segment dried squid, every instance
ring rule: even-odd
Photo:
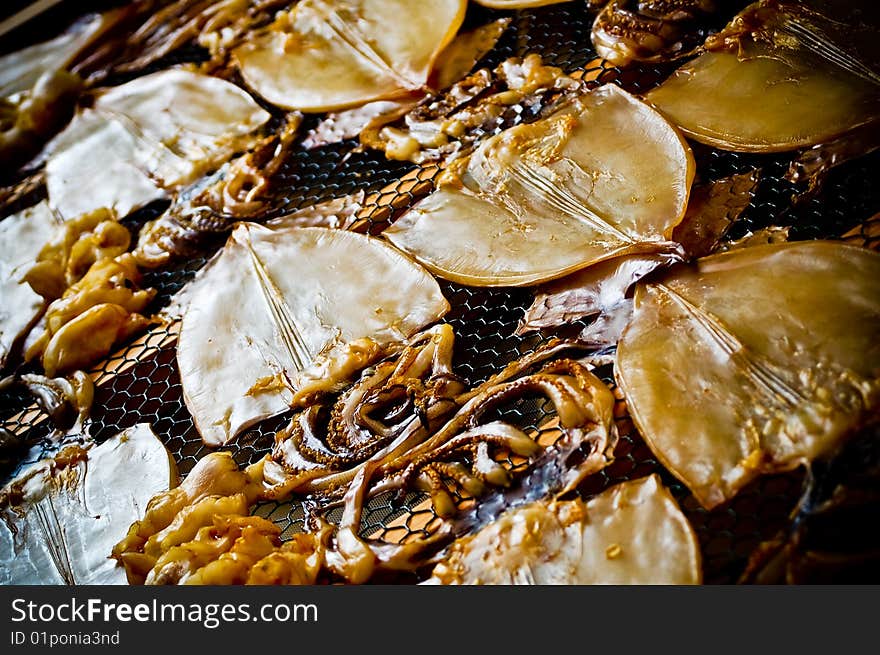
[[[538,329],[552,327],[599,314],[608,314],[624,301],[628,290],[635,282],[661,267],[667,267],[682,260],[681,251],[673,251],[620,257],[606,261],[550,283],[539,290],[517,329],[518,334]]]
[[[228,452],[213,452],[202,458],[178,487],[158,494],[151,499],[142,518],[132,523],[126,535],[113,548],[113,557],[123,566],[130,584],[314,584],[325,565],[326,531],[293,535],[289,541],[282,543],[278,526],[261,517],[248,514],[258,491],[259,465],[241,471]]]
[[[678,265],[656,281],[636,287],[634,318],[619,341],[615,371],[634,422],[658,458],[691,489],[697,499],[708,509],[724,502],[758,475],[789,470],[835,450],[850,434],[877,412],[880,392],[880,255],[869,250],[834,242],[817,241],[754,246],[704,258],[691,265]]]
[[[48,306],[39,336],[28,346],[24,356],[29,360],[39,357],[46,374],[50,376],[86,367],[110,352],[113,346],[124,341],[147,326],[151,320],[141,314],[155,295],[155,289],[140,289],[141,277],[133,257],[129,252],[114,258],[106,258],[95,262],[83,276]]]
[[[38,406],[50,419],[56,430],[69,430],[69,433],[82,434],[94,399],[94,385],[91,377],[83,371],[77,370],[68,377],[50,378],[37,374],[25,374],[21,376],[21,383],[28,391]]]
[[[880,577],[880,535],[876,520],[880,512],[880,423],[875,422],[850,440],[832,457],[813,463],[806,477],[803,492],[787,526],[771,539],[760,544],[752,554],[738,582],[748,584],[860,584],[875,583]]]
[[[112,347],[149,323],[149,319],[140,315],[156,293],[151,289],[139,289],[140,275],[132,255],[126,252],[130,243],[130,234],[108,209],[82,215],[58,225],[42,234],[43,246],[24,269],[23,279],[49,304],[40,322],[30,333],[26,343],[24,355],[26,360],[41,359],[44,369],[49,376],[87,366],[110,351]]]
[[[429,3],[416,3],[406,0],[301,0],[287,13],[282,12],[268,29],[254,35],[234,51],[233,56],[247,85],[268,101],[280,107],[308,112],[320,112],[356,106],[375,100],[394,98],[424,92],[438,54],[454,37],[463,20],[467,2],[463,0],[439,0]]]
[[[388,100],[379,100],[339,112],[331,112],[303,139],[303,147],[310,149],[362,135],[364,144],[380,148],[384,142],[407,142],[406,138],[393,137],[383,130],[385,126],[410,113],[416,107],[422,104],[439,104],[437,96],[431,95],[427,97],[414,93],[403,98]],[[458,35],[441,53],[430,77],[430,87],[439,91],[450,89],[450,95],[457,95],[460,103],[464,99],[452,89],[464,82],[476,63],[493,48],[510,23],[510,18],[503,18]],[[438,126],[433,141],[438,141],[437,146],[441,145],[443,131]],[[390,147],[386,150],[389,156],[397,153],[398,148]],[[446,106],[446,111],[454,108]]]
[[[292,492],[334,495],[341,489],[341,484],[352,479],[357,468],[406,431],[417,429],[422,434],[437,426],[459,407],[454,399],[464,391],[464,384],[453,374],[451,361],[454,336],[449,324],[442,324],[421,332],[410,339],[400,353],[386,358],[363,372],[359,378],[337,398],[328,411],[320,402],[295,415],[288,426],[276,434],[275,448],[263,466],[264,478],[272,496],[284,496]]]
[[[255,132],[270,116],[244,91],[224,80],[181,70],[171,69],[142,77],[103,92],[91,107],[76,116],[70,125],[47,146],[46,182],[50,206],[67,220],[104,207],[121,217],[153,200],[165,197],[167,191],[193,181],[225,161],[237,151],[245,149],[256,140]]]
[[[693,156],[680,134],[652,108],[614,85],[606,85],[580,97],[550,116],[537,122],[512,128],[483,142],[471,156],[457,160],[441,177],[438,189],[387,229],[383,235],[439,276],[464,284],[479,286],[510,286],[534,284],[556,278],[616,256],[665,249],[673,228],[683,217],[694,172]]]
[[[37,320],[45,305],[43,297],[34,291],[25,279],[27,273],[34,264],[41,250],[59,227],[47,204],[43,202],[21,212],[7,217],[0,222],[0,371],[5,367],[19,340]]]
[[[745,9],[725,30],[707,39],[706,52],[680,68],[664,83],[646,95],[647,99],[694,140],[727,150],[753,152],[775,152],[807,147],[833,139],[851,130],[877,122],[880,117],[880,75],[868,52],[851,52],[846,46],[853,41],[865,41],[861,33],[873,39],[876,52],[876,24],[844,24],[835,16],[826,16],[806,6],[772,0],[763,0]]]
[[[757,180],[757,173],[752,171],[693,186],[685,217],[673,230],[673,242],[668,250],[613,258],[540,287],[516,332],[521,333],[531,330],[551,327],[599,314],[595,323],[582,335],[598,345],[608,340],[596,341],[600,331],[608,336],[618,335],[624,326],[622,320],[629,311],[631,304],[627,298],[628,291],[636,282],[660,268],[670,266],[685,259],[710,254],[719,246],[720,240],[750,202]]]
[[[570,0],[475,0],[479,4],[494,9],[520,9],[531,8],[572,1]]]
[[[581,500],[536,502],[509,511],[474,534],[461,538],[448,548],[427,583],[436,584],[699,584],[702,578],[699,545],[692,528],[672,496],[655,475],[623,483],[611,488],[586,503]]]
[[[123,569],[110,557],[113,547],[125,534],[131,522],[140,515],[150,498],[177,483],[177,472],[171,456],[147,424],[139,424],[96,446],[67,446],[54,459],[45,460],[6,487],[0,495],[0,584],[125,584],[126,578]]]
[[[418,163],[449,158],[470,150],[484,135],[496,133],[505,120],[519,114],[534,118],[549,115],[559,106],[581,94],[586,89],[582,83],[558,67],[546,65],[538,54],[533,53],[521,58],[508,58],[492,70],[482,68],[465,77],[459,79],[442,93],[430,96],[409,110],[405,107],[368,123],[360,133],[360,141],[365,146],[383,151],[387,158]]]
[[[378,357],[385,346],[403,341],[421,328],[441,317],[449,308],[435,280],[418,265],[378,239],[350,232],[323,228],[287,228],[274,230],[243,222],[234,231],[222,252],[193,283],[192,300],[184,315],[177,352],[185,400],[205,443],[221,445],[254,422],[279,413],[310,395],[332,389]]]
[[[761,173],[757,168],[750,171],[736,174],[694,186],[688,202],[688,207],[684,218],[673,232],[673,241],[680,244],[689,257],[696,258],[711,254],[719,248],[728,231],[750,205],[757,188]]]
[[[69,120],[82,85],[82,80],[70,71],[75,62],[106,30],[114,21],[114,11],[104,15],[91,14],[83,17],[55,38],[0,56],[0,178],[12,172],[36,154],[45,142]]]
[[[460,534],[511,502],[523,503],[572,490],[586,476],[608,464],[616,441],[611,391],[577,361],[553,358],[576,346],[557,341],[513,363],[482,385],[469,390],[451,372],[452,331],[448,325],[438,325],[414,337],[400,353],[374,366],[338,398],[327,420],[316,403],[294,417],[289,428],[278,433],[274,453],[241,471],[228,453],[214,452],[202,459],[179,488],[157,496],[113,552],[125,565],[132,582],[163,583],[273,582],[310,583],[322,575],[361,584],[382,571],[414,570],[455,534]],[[426,538],[395,544],[362,538],[359,533],[361,514],[369,496],[389,490],[427,490],[443,525]],[[538,439],[503,421],[483,420],[483,415],[531,394],[545,395],[558,412],[554,424]],[[292,494],[306,500],[308,532],[281,545],[279,528],[251,512],[259,499],[285,500]],[[476,498],[476,506],[461,512],[450,494],[451,487]],[[323,515],[338,502],[343,504],[343,517],[335,530],[327,524]],[[519,472],[508,471],[495,457],[527,459]]]
[[[81,87],[81,79],[64,71],[54,71],[41,76],[31,89],[18,95],[14,101],[0,97],[0,165],[3,177],[10,175],[38,153],[43,144],[65,124],[73,113],[74,104]]]
[[[718,10],[718,6],[725,0],[608,0],[594,22],[591,34],[592,41],[598,55],[617,66],[622,66],[634,61],[660,62],[673,61],[691,55],[701,44],[711,26],[709,20]]]
[[[412,570],[430,551],[513,500],[521,503],[573,490],[585,477],[610,463],[617,435],[613,420],[614,399],[609,389],[581,363],[570,359],[554,359],[577,345],[557,340],[516,361],[478,387],[467,389],[449,373],[452,335],[450,326],[437,326],[426,342],[416,342],[386,367],[365,374],[349,393],[343,394],[324,426],[312,406],[294,418],[290,428],[280,433],[272,458],[262,462],[266,496],[274,498],[293,492],[325,504],[342,496],[343,515],[327,553],[328,567],[338,576],[357,583],[370,579],[378,570]],[[368,541],[358,535],[364,504],[373,495],[388,490],[428,492],[436,515],[445,520],[437,530],[423,540],[397,544]],[[552,424],[542,426],[542,435],[528,434],[512,423],[484,418],[500,408],[532,395],[544,396],[557,413]],[[525,469],[513,473],[495,459],[503,452],[522,460]],[[462,515],[451,491],[476,498],[474,509]]]

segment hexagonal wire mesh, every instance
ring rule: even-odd
[[[800,493],[802,473],[765,477],[746,488],[731,502],[711,512],[703,510],[684,487],[659,464],[622,411],[618,421],[621,437],[612,466],[586,480],[579,491],[586,498],[616,483],[658,471],[682,504],[701,541],[706,582],[730,582],[736,580],[750,552],[784,524]],[[734,238],[768,225],[792,225],[792,238],[836,237],[855,227],[876,238],[875,227],[857,227],[880,209],[880,189],[871,182],[880,167],[880,152],[835,169],[818,196],[794,203],[797,187],[783,180],[791,155],[741,155],[695,146],[699,175],[706,181],[759,167],[762,175],[751,204],[730,234]],[[184,403],[175,358],[176,324],[155,328],[95,368],[97,389],[88,433],[99,442],[136,423],[148,421],[172,453],[183,476],[209,449],[203,445]],[[364,214],[376,223],[367,227],[376,232],[388,219],[390,206],[398,213],[429,192],[438,169],[391,161],[372,151],[360,152],[355,139],[309,151],[294,150],[275,182],[280,192],[276,214],[363,189],[368,194]],[[466,23],[475,26],[503,14],[512,18],[509,28],[479,66],[494,67],[508,57],[535,53],[568,72],[583,71],[596,84],[611,82],[641,93],[660,82],[674,67],[636,65],[621,71],[598,61],[590,43],[591,15],[582,1],[528,10],[498,13],[472,5]],[[443,282],[442,289],[453,308],[446,318],[456,332],[455,369],[469,383],[481,382],[508,362],[541,345],[551,334],[512,335],[533,294],[529,289],[479,289]],[[415,538],[435,528],[439,520],[421,496],[412,493],[401,502],[388,494],[370,500],[361,528],[365,536],[392,541]],[[44,442],[32,451],[29,462],[51,451],[48,420],[29,407],[27,396],[13,388],[0,394],[0,418],[6,428]],[[159,290],[152,310],[158,310],[211,257],[211,250],[178,266],[146,273],[144,284]],[[226,447],[240,464],[252,463],[270,449],[275,431],[287,422],[289,414],[259,423]],[[540,402],[528,398],[504,410],[502,417],[548,437],[549,410]],[[281,525],[284,537],[303,526],[303,509],[295,504],[266,503],[254,510]],[[148,208],[125,222],[133,228],[157,213],[157,208]],[[523,119],[513,111],[499,121],[495,133]],[[522,462],[508,461],[522,469]]]

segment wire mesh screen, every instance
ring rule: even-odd
[[[613,465],[586,480],[580,491],[586,498],[618,482],[658,472],[676,495],[700,538],[706,582],[732,582],[738,577],[750,552],[784,525],[801,491],[802,473],[766,477],[750,485],[731,502],[711,512],[702,509],[679,482],[661,467],[635,430],[623,411],[617,419],[621,436]],[[97,387],[88,433],[99,442],[138,422],[148,422],[173,454],[182,476],[210,449],[203,445],[184,403],[175,356],[176,322],[153,329],[123,348],[94,369]],[[731,239],[770,225],[792,226],[791,238],[838,237],[880,211],[880,187],[874,183],[880,164],[880,152],[835,169],[817,196],[794,202],[798,188],[783,179],[792,155],[742,155],[695,146],[699,173],[706,181],[757,168],[762,172],[752,202],[730,234]],[[361,190],[368,194],[364,214],[375,223],[374,231],[429,192],[437,167],[389,161],[380,153],[359,150],[356,139],[311,150],[295,149],[275,180],[277,200],[274,215]],[[663,80],[673,66],[640,66],[620,70],[599,62],[589,40],[592,17],[585,2],[573,2],[517,12],[495,12],[472,5],[466,25],[478,25],[504,14],[513,19],[497,45],[477,66],[494,67],[508,57],[538,53],[549,63],[570,72],[583,71],[597,84],[612,82],[639,94]],[[551,336],[550,332],[514,336],[516,325],[534,295],[530,289],[479,289],[443,282],[442,289],[452,308],[446,318],[456,332],[455,371],[470,384],[481,382],[508,362],[536,348]],[[439,521],[424,498],[414,493],[402,500],[387,494],[370,500],[361,531],[372,538],[399,541],[428,533]],[[0,394],[0,421],[10,432],[27,433],[38,441],[50,435],[49,420],[31,407],[29,398],[14,388]],[[151,309],[160,310],[212,255],[212,248],[174,268],[147,272],[143,284],[159,291]],[[276,430],[287,423],[290,414],[267,420],[245,431],[227,448],[241,465],[254,462],[270,450]],[[524,401],[506,409],[504,418],[540,433],[551,429],[552,417],[542,403]],[[254,511],[281,525],[285,537],[303,526],[303,510],[295,504],[265,503]],[[495,133],[529,118],[512,110],[498,120]],[[161,207],[152,207],[126,222],[132,229],[157,214]],[[45,440],[45,447],[32,450],[31,461],[50,452],[52,444]]]

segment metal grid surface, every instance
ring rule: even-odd
[[[733,501],[711,512],[701,509],[686,489],[659,465],[624,413],[618,419],[621,436],[613,465],[586,480],[580,491],[587,497],[615,483],[659,471],[682,505],[701,541],[706,583],[735,582],[752,550],[784,525],[801,491],[802,473],[762,478],[742,491]],[[88,433],[99,442],[138,422],[148,422],[173,454],[183,476],[209,449],[202,444],[184,404],[175,357],[175,325],[155,328],[93,369],[98,383]],[[732,238],[769,225],[792,226],[792,238],[838,237],[880,211],[880,187],[873,183],[880,168],[880,152],[834,170],[820,194],[802,202],[793,202],[796,187],[783,179],[791,155],[741,155],[695,146],[699,174],[705,181],[760,167],[761,177],[752,202],[731,233]],[[395,215],[428,192],[437,168],[388,161],[376,152],[358,152],[355,139],[310,151],[294,150],[275,183],[279,191],[274,215],[363,189],[367,194],[368,216],[376,218],[374,233],[387,221],[391,206]],[[467,25],[478,25],[500,15],[511,15],[511,26],[479,66],[493,67],[508,57],[535,53],[568,72],[587,71],[597,83],[614,82],[633,92],[642,92],[661,82],[674,66],[634,66],[623,71],[599,64],[589,41],[592,18],[581,1],[517,12],[494,12],[474,6],[469,10]],[[442,290],[453,308],[446,318],[456,331],[455,370],[470,383],[478,383],[517,357],[532,350],[553,335],[549,332],[513,337],[517,322],[533,297],[531,289],[475,289],[441,281]],[[420,496],[412,495],[401,503],[388,495],[372,499],[364,516],[363,534],[396,542],[426,533],[439,521]],[[0,393],[0,424],[14,432],[29,432],[36,440],[48,436],[51,426],[36,412],[27,410],[29,398],[14,389]],[[157,311],[212,256],[210,250],[172,269],[146,272],[144,284],[159,290],[152,309]],[[241,465],[255,461],[271,448],[275,431],[289,419],[289,414],[265,421],[239,436],[228,448]],[[539,431],[549,416],[542,404],[525,400],[505,410],[504,418]],[[287,535],[301,527],[304,515],[298,506],[266,503],[255,510],[279,524]],[[160,208],[148,208],[126,222],[132,229],[156,214]],[[499,123],[495,132],[521,121],[523,116],[510,111]],[[48,453],[51,443],[32,452],[30,460]]]

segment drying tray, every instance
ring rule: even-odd
[[[585,480],[578,491],[585,499],[616,483],[658,472],[675,495],[699,537],[706,583],[735,583],[755,547],[786,525],[802,491],[803,472],[763,477],[742,490],[732,501],[711,511],[704,510],[684,487],[654,457],[623,412],[618,412],[619,442],[612,465]],[[758,155],[730,153],[692,144],[702,181],[760,168],[760,180],[751,202],[727,237],[733,239],[769,225],[791,226],[790,239],[836,238],[861,225],[867,240],[872,229],[866,220],[880,210],[880,151],[834,169],[818,195],[795,202],[799,188],[784,179],[793,154]],[[172,454],[183,477],[211,449],[203,444],[183,401],[174,351],[179,322],[153,328],[90,371],[97,387],[87,434],[100,442],[137,423],[148,422]],[[367,196],[359,215],[367,232],[376,233],[432,190],[438,167],[386,160],[380,152],[358,150],[356,139],[311,150],[295,148],[275,181],[275,203],[268,217],[362,190]],[[520,11],[494,11],[470,4],[464,29],[507,15],[512,19],[506,33],[477,67],[494,67],[507,58],[535,53],[569,73],[582,72],[592,85],[612,83],[639,94],[660,83],[676,65],[635,65],[620,70],[598,59],[589,39],[593,16],[584,0]],[[452,307],[445,319],[455,330],[454,370],[470,384],[482,382],[508,362],[533,350],[555,335],[553,331],[514,336],[517,323],[534,296],[531,289],[472,289],[440,280],[441,287]],[[364,513],[361,533],[372,538],[395,542],[424,535],[440,522],[423,496],[412,494],[402,501],[389,494],[373,497]],[[52,427],[25,393],[16,388],[0,393],[0,425],[41,442],[19,469],[58,449],[48,438]],[[159,311],[215,253],[219,243],[175,267],[146,271],[142,285],[159,291],[149,311]],[[250,427],[226,448],[241,466],[254,462],[271,450],[275,431],[288,422],[289,413]],[[548,437],[552,409],[527,398],[502,410],[499,417]],[[284,538],[303,528],[303,509],[295,503],[263,503],[254,511],[279,525]],[[150,67],[150,71],[204,57],[199,49],[185,49]],[[134,232],[163,209],[152,205],[123,221]],[[500,118],[494,133],[528,119],[513,108]],[[308,117],[300,133],[305,134],[321,117]],[[82,13],[96,3],[76,3]],[[27,44],[19,31],[11,40]],[[38,190],[28,201],[36,201],[42,192]],[[64,15],[47,18],[60,22]]]

